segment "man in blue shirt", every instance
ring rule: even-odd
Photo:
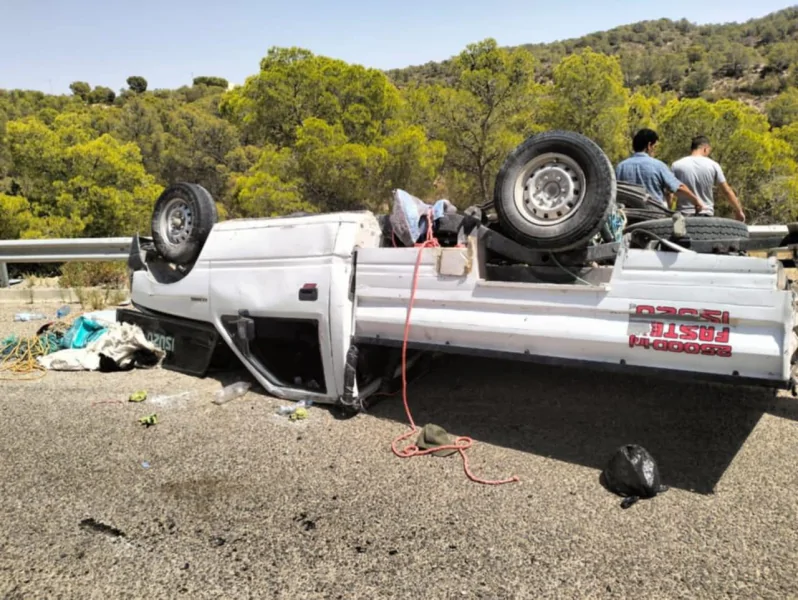
[[[651,197],[667,208],[668,204],[664,194],[679,193],[688,198],[696,208],[696,214],[700,213],[705,207],[699,198],[684,184],[675,176],[665,163],[653,157],[658,140],[658,134],[650,129],[640,129],[633,138],[633,144],[634,154],[617,165],[616,172],[616,180],[643,186]]]

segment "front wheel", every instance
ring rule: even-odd
[[[151,225],[153,241],[158,252],[165,260],[178,265],[186,265],[192,263],[197,259],[204,243],[218,218],[217,208],[209,192],[200,185],[189,183],[177,183],[168,187],[157,200],[153,212]]]

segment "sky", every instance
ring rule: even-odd
[[[145,76],[151,89],[180,87],[200,75],[221,76],[238,85],[258,70],[259,61],[271,46],[298,46],[319,54],[375,68],[388,69],[443,60],[459,53],[466,45],[492,36],[502,46],[556,41],[639,21],[660,18],[687,19],[696,24],[742,22],[792,5],[774,0],[726,0],[722,3],[688,0],[649,3],[638,0],[564,0],[543,2],[532,0],[294,0],[233,0],[206,2],[199,0],[0,0],[0,89],[22,88],[54,93],[69,93],[69,83],[78,80],[121,90],[130,74]]]

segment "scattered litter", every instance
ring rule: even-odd
[[[47,319],[47,316],[39,313],[32,313],[23,312],[19,313],[16,313],[14,317],[14,321],[19,322],[26,322],[36,320],[43,320]]]
[[[248,382],[237,382],[226,387],[214,393],[213,403],[219,405],[223,404],[246,394],[249,390],[252,384]]]
[[[308,412],[305,407],[298,408],[289,416],[290,420],[302,420],[307,418]]]
[[[108,310],[104,310],[91,312],[83,314],[84,317],[100,324],[107,326],[117,322],[117,315],[116,310],[112,309]]]
[[[141,466],[145,469],[149,469],[150,467],[150,463],[147,461],[143,461],[141,464]]]
[[[608,490],[624,498],[620,506],[624,509],[628,508],[642,498],[651,498],[668,490],[667,486],[662,485],[657,463],[646,449],[638,445],[629,444],[619,447],[608,462],[602,474],[603,483]]]
[[[49,370],[72,371],[83,370],[109,372],[130,370],[134,368],[152,368],[158,366],[166,353],[147,339],[139,326],[127,323],[113,323],[106,328],[98,322],[82,316],[78,318],[65,336],[62,344],[66,349],[38,358],[39,365]]]
[[[95,520],[94,518],[88,518],[82,520],[79,525],[83,529],[91,530],[98,533],[102,533],[114,537],[125,537],[126,535],[124,532],[116,528]]]
[[[167,395],[158,395],[148,399],[148,404],[163,406],[177,406],[178,404],[182,404],[181,400],[187,400],[196,395],[195,392],[187,391],[182,393]]]
[[[71,313],[71,307],[67,305],[64,305],[56,311],[56,318],[60,320]]]
[[[11,335],[0,342],[0,373],[7,373],[11,375],[2,379],[27,380],[36,378],[46,375],[45,371],[37,362],[38,358],[57,351],[60,347],[58,335],[53,332],[46,332],[27,338],[20,338]]]
[[[449,434],[440,426],[433,424],[426,424],[420,431],[416,441],[416,445],[419,449],[426,450],[439,447],[448,447],[448,449],[443,448],[438,450],[433,450],[431,454],[443,457],[449,456],[457,452],[457,448],[451,448],[454,443]]]
[[[277,413],[282,416],[288,416],[292,420],[301,420],[307,418],[308,414],[307,410],[312,404],[312,400],[302,400],[294,405],[283,405],[278,408]]]
[[[129,299],[127,299],[120,302],[119,302],[118,306],[119,306],[123,307],[128,306],[131,304],[131,300]]]
[[[143,391],[137,391],[130,395],[129,400],[131,402],[143,402],[147,397],[147,392],[142,390]]]
[[[153,414],[142,417],[139,420],[140,423],[148,427],[158,424],[157,414],[153,412]]]

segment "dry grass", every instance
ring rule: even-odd
[[[99,310],[109,306],[117,305],[129,295],[126,264],[119,262],[76,262],[65,264],[58,282],[59,287],[73,291],[83,309],[94,310]]]

